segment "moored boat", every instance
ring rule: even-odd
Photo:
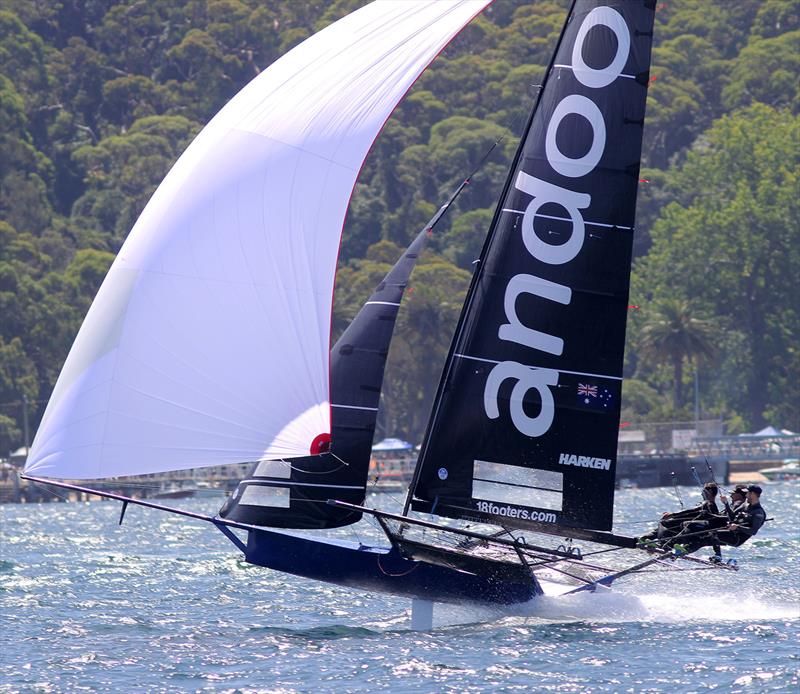
[[[757,472],[771,482],[778,481],[788,481],[800,479],[800,460],[796,459],[785,459],[782,466],[762,469]]]

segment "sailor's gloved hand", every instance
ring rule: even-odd
[[[739,525],[734,523],[732,523],[728,525],[728,529],[730,530],[734,530],[734,531],[739,529]]]

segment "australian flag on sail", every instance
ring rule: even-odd
[[[616,400],[613,392],[610,388],[594,383],[581,383],[579,382],[577,386],[577,400],[579,407],[601,411],[613,411],[613,406]]]

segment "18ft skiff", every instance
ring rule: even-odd
[[[404,511],[396,515],[364,507],[368,469],[386,357],[404,289],[424,241],[464,184],[427,224],[331,350],[329,344],[334,274],[345,212],[361,165],[389,114],[426,66],[490,0],[401,0],[374,2],[331,25],[288,53],[250,83],[208,124],[167,175],[132,230],[85,319],[53,393],[26,466],[27,479],[84,489],[56,479],[91,479],[244,462],[254,467],[216,517],[205,516],[93,490],[124,502],[149,506],[209,521],[225,533],[253,564],[334,583],[433,601],[515,603],[549,592],[591,590],[649,566],[673,563],[665,550],[644,557],[631,538],[611,533],[629,275],[655,7],[654,0],[575,0],[520,141],[475,270],[446,362]],[[376,547],[331,540],[307,532],[357,523],[365,513],[378,519],[390,546]],[[626,556],[620,567],[607,564],[609,555]]]

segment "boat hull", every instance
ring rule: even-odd
[[[526,576],[524,580],[518,580],[488,567],[486,573],[479,574],[404,558],[395,548],[367,546],[344,541],[316,538],[275,531],[249,531],[245,559],[252,564],[292,574],[356,589],[447,603],[508,604],[523,603],[543,593],[536,577]]]
[[[791,462],[780,467],[762,469],[757,472],[762,475],[770,482],[783,481],[790,481],[800,479],[800,464],[796,462]]]

